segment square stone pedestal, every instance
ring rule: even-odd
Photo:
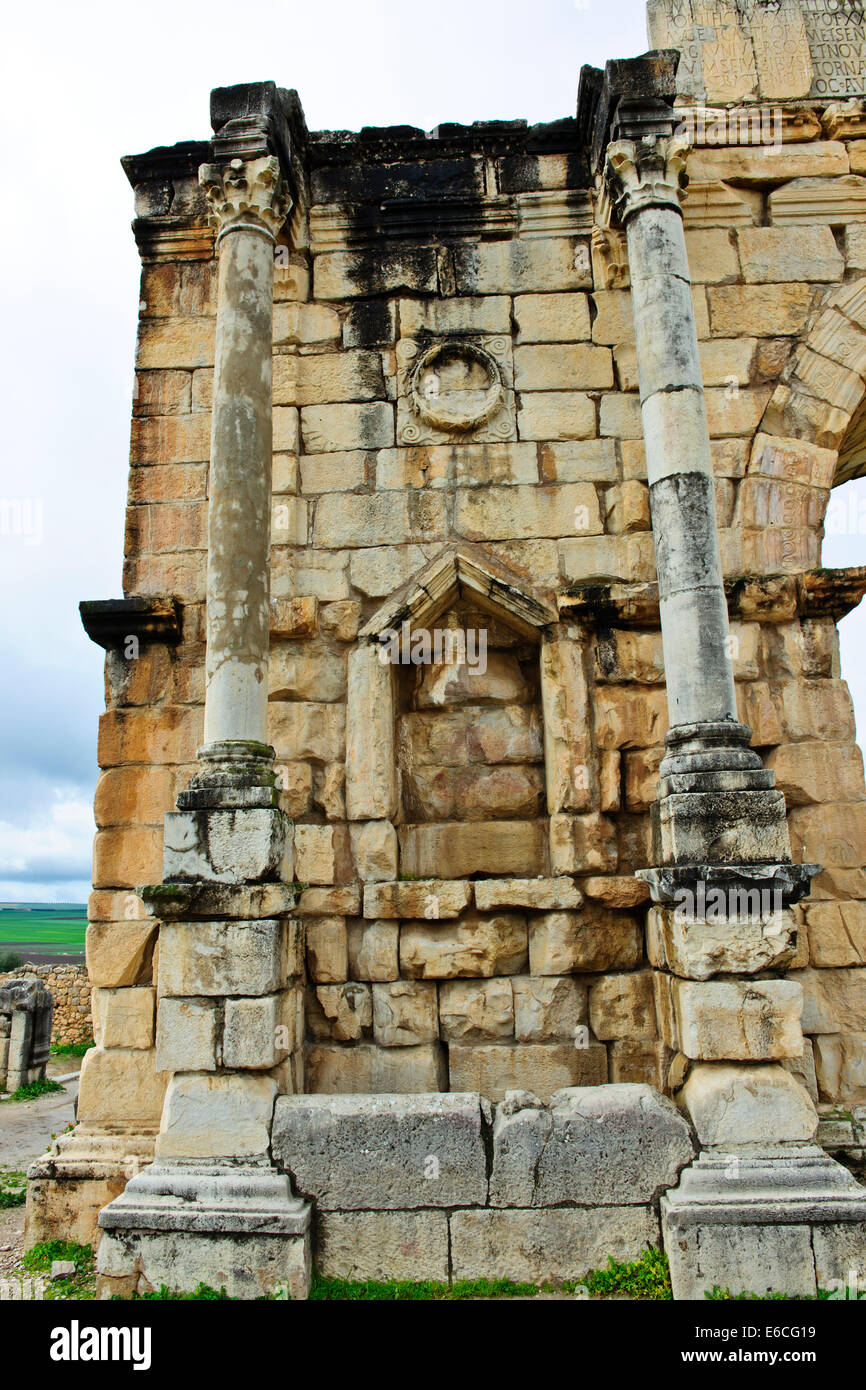
[[[131,1180],[124,1193],[101,1211],[98,1222],[103,1231],[97,1261],[99,1298],[161,1288],[191,1292],[200,1282],[240,1299],[254,1299],[278,1289],[286,1289],[292,1300],[306,1300],[311,1285],[310,1204],[294,1196],[289,1178],[264,1164],[156,1163]]]
[[[681,1173],[679,1184],[661,1198],[663,1244],[669,1256],[674,1299],[701,1300],[715,1286],[737,1293],[784,1292],[794,1296],[814,1296],[818,1286],[828,1289],[866,1285],[866,1189],[858,1184],[847,1170],[814,1145],[726,1153],[707,1151]]]

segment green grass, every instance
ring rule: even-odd
[[[8,1097],[3,1103],[29,1101],[49,1093],[63,1091],[64,1087],[51,1078],[46,1077],[29,1083],[20,1087]]]
[[[19,1207],[25,1205],[26,1195],[26,1175],[23,1171],[0,1168],[0,1210]]]
[[[5,943],[14,943],[17,954],[28,944],[44,953],[83,953],[87,921],[85,904],[0,904],[0,947]]]
[[[383,1282],[369,1281],[359,1282],[316,1275],[311,1286],[310,1300],[315,1301],[455,1301],[473,1299],[513,1297],[535,1297],[538,1291],[536,1285],[505,1280],[457,1281],[451,1284],[435,1281],[391,1281]]]
[[[567,1282],[563,1287],[565,1291],[573,1292],[579,1289],[586,1289],[590,1297],[608,1297],[618,1294],[628,1295],[636,1299],[647,1300],[672,1300],[672,1294],[668,1258],[664,1252],[654,1247],[648,1247],[635,1262],[618,1263],[610,1256],[607,1268],[590,1271],[582,1280]]]
[[[90,1041],[80,1043],[62,1044],[52,1043],[50,1049],[51,1055],[61,1057],[83,1057],[87,1051],[91,1049],[94,1045],[92,1038]]]
[[[43,1297],[47,1300],[89,1300],[95,1298],[95,1257],[91,1246],[62,1241],[39,1242],[22,1256],[21,1265],[28,1273],[46,1279]],[[50,1275],[51,1265],[54,1260],[71,1261],[75,1264],[75,1274],[53,1283],[47,1282]]]

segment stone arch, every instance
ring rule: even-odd
[[[798,348],[768,404],[759,428],[762,434],[799,440],[836,453],[837,459],[831,482],[834,486],[866,474],[866,282],[865,276],[834,289],[825,299],[809,332]]]

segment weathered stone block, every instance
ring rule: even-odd
[[[286,1045],[280,1045],[280,1030],[287,1027],[289,995],[277,993],[257,998],[226,999],[224,1011],[223,1062],[226,1067],[254,1070],[264,1070],[276,1066],[286,1054]]]
[[[276,1082],[269,1077],[238,1073],[215,1075],[194,1073],[174,1075],[168,1085],[156,1150],[158,1159],[187,1158],[236,1158],[268,1155],[271,1117],[277,1090]]]
[[[507,1207],[578,1205],[597,1207],[651,1203],[659,1191],[675,1184],[680,1169],[695,1156],[687,1124],[672,1102],[646,1085],[599,1085],[563,1089],[551,1098],[550,1109],[519,1105],[519,1096],[498,1107],[494,1129],[490,1195],[491,1205]]]
[[[300,413],[300,424],[305,453],[315,454],[358,449],[376,449],[394,445],[394,408],[385,400],[365,404],[361,403],[304,406]]]
[[[156,992],[152,987],[142,986],[136,988],[109,989],[99,987],[92,990],[91,998],[94,1026],[94,1035],[98,1044],[106,1048],[121,1047],[147,1049],[153,1046]]]
[[[399,981],[392,983],[377,983],[373,985],[373,1034],[377,1045],[388,1047],[415,1046],[437,1040],[439,1036],[439,1026],[436,985],[432,983]]]
[[[745,283],[810,281],[825,282],[841,280],[844,270],[844,260],[838,249],[830,227],[762,227],[740,229],[737,235]]]
[[[466,882],[430,879],[411,882],[394,882],[366,886],[364,890],[364,916],[384,919],[403,918],[423,918],[433,921],[457,918],[472,902],[472,885]]]
[[[550,816],[550,846],[551,866],[555,874],[594,874],[615,872],[618,860],[615,830],[612,820],[595,813],[580,816],[557,813]]]
[[[307,1046],[305,1062],[305,1085],[308,1092],[336,1094],[359,1093],[387,1094],[441,1092],[447,1090],[448,1080],[444,1050],[438,1042],[415,1047],[381,1048],[371,1043],[359,1043],[351,1047],[323,1044]]]
[[[555,910],[581,907],[584,898],[571,877],[564,876],[556,879],[492,879],[475,881],[474,889],[476,906],[481,912],[501,907],[522,907],[540,910]]]
[[[400,827],[397,834],[400,842],[402,872],[424,879],[436,875],[458,878],[475,873],[488,873],[498,876],[511,873],[517,876],[545,875],[549,859],[546,829],[544,822],[516,821],[416,825]]]
[[[198,995],[215,996],[270,994],[282,986],[286,923],[279,921],[255,921],[249,922],[219,921],[213,922],[164,923],[160,929],[159,996],[189,997]]]
[[[678,1098],[679,1103],[688,1111],[701,1144],[720,1147],[750,1144],[775,1144],[785,1142],[809,1142],[814,1138],[818,1121],[814,1106],[802,1085],[783,1066],[738,1067],[721,1064],[702,1064],[692,1068]]]
[[[652,972],[643,971],[629,974],[607,976],[591,985],[589,993],[589,1018],[595,1036],[602,1041],[627,1038],[653,1039],[657,1036]]]
[[[320,917],[306,921],[306,944],[308,968],[311,979],[318,983],[342,983],[348,979],[348,952],[346,923],[343,917]]]
[[[587,440],[593,438],[595,433],[595,407],[592,399],[589,395],[579,392],[556,391],[552,392],[533,392],[522,395],[518,418],[519,437],[523,440]]]
[[[514,315],[518,326],[517,343],[570,343],[589,338],[591,334],[591,322],[587,296],[577,293],[520,294],[514,300]]]
[[[564,1040],[578,1041],[578,1028],[585,1025],[587,1017],[587,987],[577,980],[564,976],[533,977],[523,976],[512,978],[514,1009],[514,1031],[517,1042],[540,1043]]]
[[[495,979],[480,982],[459,980],[443,983],[439,991],[439,1010],[443,1040],[461,1042],[486,1040],[514,1036],[514,1004],[510,979]]]
[[[525,917],[515,913],[502,913],[488,916],[468,915],[458,923],[442,925],[422,923],[410,923],[402,928],[400,936],[400,963],[402,972],[410,978],[444,979],[488,977],[521,972],[527,964],[527,930]]]
[[[792,980],[708,981],[700,983],[674,979],[673,994],[678,1028],[679,1048],[691,1059],[709,1061],[736,1060],[768,1060],[801,1055],[802,1050],[801,1014],[803,1007],[803,991],[800,984]],[[675,1040],[666,1038],[671,1046]]]
[[[156,1065],[159,1072],[184,1072],[215,1071],[219,1063],[220,1024],[216,1002],[207,999],[163,998],[160,1002],[157,1019],[156,1042]]]
[[[349,658],[348,695],[346,738],[346,794],[347,814],[350,820],[393,820],[396,814],[398,797],[394,751],[394,697],[392,668],[380,662],[378,650],[370,644],[354,649]]]
[[[83,1060],[78,1091],[78,1113],[82,1119],[93,1125],[118,1124],[156,1124],[161,1113],[168,1077],[155,1071],[155,1051],[94,1047],[87,1052]]]
[[[531,1090],[544,1101],[564,1086],[597,1086],[607,1083],[607,1057],[605,1048],[597,1043],[590,1042],[583,1046],[565,1043],[508,1045],[502,1044],[449,1045],[448,1052],[450,1085],[453,1089],[477,1091],[490,1100],[501,1101],[509,1090]]]
[[[614,969],[626,969],[639,965],[642,955],[642,933],[634,918],[588,905],[583,910],[540,914],[531,921],[529,933],[529,956],[531,974],[540,976],[565,975],[578,971],[604,971]]]
[[[318,1211],[393,1210],[484,1204],[487,1196],[486,1160],[483,1140],[484,1110],[479,1096],[454,1093],[418,1096],[411,1094],[334,1096],[290,1095],[278,1099],[274,1115],[273,1150],[276,1163],[290,1173],[298,1191],[314,1200]]]
[[[455,1212],[450,1220],[452,1275],[455,1279],[508,1279],[539,1284],[579,1278],[595,1267],[605,1267],[609,1257],[622,1261],[635,1260],[646,1246],[659,1244],[657,1219],[648,1206],[606,1207],[594,1211],[562,1208],[545,1210],[484,1210]]]
[[[396,980],[399,975],[398,948],[399,938],[399,928],[396,922],[382,921],[355,921],[348,925],[348,947],[349,973],[354,980],[386,982]]]
[[[445,1212],[423,1210],[399,1212],[387,1211],[337,1212],[321,1211],[317,1218],[317,1233],[314,1252],[316,1269],[322,1276],[361,1281],[422,1280],[449,1281],[449,1261],[448,1217]]]
[[[165,882],[202,880],[230,883],[285,878],[291,880],[291,841],[286,834],[286,822],[281,812],[269,809],[245,809],[241,810],[179,811],[166,814],[163,865]]]
[[[522,485],[500,488],[462,489],[457,492],[455,500],[454,527],[457,534],[473,541],[539,537],[561,538],[581,534],[600,534],[603,530],[595,486],[589,483],[578,482],[542,488]]]

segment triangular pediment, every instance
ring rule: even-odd
[[[557,608],[528,585],[515,571],[477,547],[461,546],[445,550],[387,599],[358,634],[362,639],[375,640],[400,629],[407,622],[412,629],[427,627],[433,623],[457,601],[463,600],[499,619],[522,634],[539,640],[543,630],[558,621]]]

